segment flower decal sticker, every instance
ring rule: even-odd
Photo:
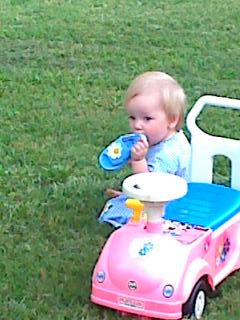
[[[156,249],[156,243],[153,239],[145,238],[136,238],[131,242],[130,246],[129,251],[132,258],[143,258],[153,254],[154,248]]]
[[[120,143],[113,142],[107,149],[107,154],[110,158],[115,159],[116,159],[120,158],[122,153],[122,149],[123,149]]]
[[[222,264],[226,261],[227,256],[230,249],[230,242],[229,238],[225,238],[225,239],[222,238],[219,243],[217,247],[216,260],[216,265],[218,266]]]

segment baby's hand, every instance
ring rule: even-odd
[[[144,159],[145,158],[148,151],[149,146],[147,140],[148,139],[142,138],[144,139],[140,139],[131,149],[131,160],[134,161],[139,161]]]

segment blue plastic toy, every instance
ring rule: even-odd
[[[131,133],[133,134],[128,134],[120,136],[102,151],[99,156],[99,163],[102,168],[107,171],[114,171],[119,169],[125,165],[130,158],[132,146],[137,143],[138,140],[143,139],[146,137],[142,134],[137,134]]]

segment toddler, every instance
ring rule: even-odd
[[[176,80],[166,73],[156,71],[154,72],[146,72],[134,79],[127,90],[124,103],[128,117],[130,130],[133,133],[141,133],[145,135],[147,139],[141,139],[131,148],[131,157],[129,164],[134,174],[146,172],[164,172],[171,173],[189,180],[190,145],[186,137],[181,129],[184,123],[185,93]],[[125,207],[126,196],[114,190],[108,190],[108,193],[115,197],[107,202],[104,209],[99,218],[99,222],[108,222],[117,227],[127,223],[133,212]]]

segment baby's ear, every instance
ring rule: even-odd
[[[168,125],[169,129],[175,129],[177,126],[179,120],[179,116],[175,115],[173,117],[172,115],[169,119],[169,121]]]

